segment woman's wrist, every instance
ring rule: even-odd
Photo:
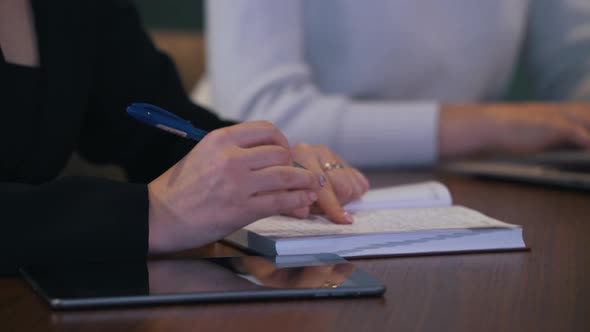
[[[442,104],[439,119],[439,154],[443,159],[480,153],[494,145],[494,124],[487,115],[488,113],[487,108],[494,106],[491,105],[459,104]]]

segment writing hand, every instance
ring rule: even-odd
[[[148,185],[149,201],[149,252],[166,252],[185,249],[202,245],[219,239],[258,219],[307,207],[317,200],[320,187],[318,175],[309,170],[293,167],[291,155],[287,140],[278,129],[268,122],[260,121],[240,124],[211,132],[188,154],[180,161]]]

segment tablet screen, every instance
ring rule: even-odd
[[[380,282],[358,269],[352,264],[336,256],[328,255],[303,255],[271,257],[250,256],[198,259],[170,260],[157,260],[139,263],[65,265],[48,267],[36,267],[24,269],[23,273],[30,283],[53,305],[76,304],[114,304],[152,303],[185,300],[224,300],[272,297],[350,295],[370,295],[369,289],[375,294],[384,292]]]

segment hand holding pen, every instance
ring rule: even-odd
[[[350,217],[345,214],[333,190],[344,186],[340,185],[331,186],[326,180],[327,176],[339,183],[354,187],[353,179],[336,180],[347,174],[338,168],[326,175],[317,156],[326,156],[320,148],[304,145],[290,149],[287,140],[276,127],[266,121],[250,122],[216,130],[210,133],[194,128],[190,122],[154,106],[143,104],[132,104],[127,111],[131,116],[148,124],[181,136],[201,141],[186,157],[149,185],[150,201],[150,220],[161,220],[150,225],[150,242],[157,251],[165,251],[203,244],[220,238],[260,218],[276,214],[293,214],[302,217],[308,214],[311,206],[320,197],[319,206],[336,223],[350,223]],[[170,231],[170,224],[180,225],[175,237],[159,236]],[[292,152],[308,169],[292,167]],[[356,199],[366,191],[367,185],[353,192],[347,199]],[[217,225],[214,229],[204,232],[211,221]],[[199,216],[200,223],[191,222],[191,217]],[[323,190],[323,185],[330,190]],[[195,237],[195,231],[200,235]]]

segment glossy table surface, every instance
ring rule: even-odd
[[[366,259],[353,261],[356,265],[382,280],[388,289],[383,298],[309,300],[176,305],[135,308],[57,312],[52,311],[18,278],[0,278],[0,331],[191,331],[372,331],[590,331],[590,194],[553,188],[432,173],[427,171],[401,171],[373,170],[368,173],[374,187],[434,179],[440,180],[448,186],[456,203],[475,209],[500,220],[523,225],[525,240],[531,251]],[[220,256],[242,253],[218,243],[185,253],[189,256]]]

